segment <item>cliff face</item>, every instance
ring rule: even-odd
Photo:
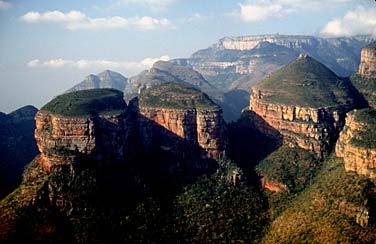
[[[102,161],[118,161],[124,159],[125,154],[124,147],[126,143],[126,137],[125,114],[107,116],[87,117],[65,117],[49,113],[46,111],[39,111],[36,116],[36,125],[35,136],[39,150],[41,154],[38,161],[46,171],[50,171],[52,166],[66,164],[71,164],[73,172],[73,163],[80,158],[85,160]]]
[[[141,96],[139,101],[140,125],[142,137],[150,143],[158,139],[164,148],[177,152],[182,149],[178,144],[179,141],[192,147],[198,147],[200,151],[201,157],[213,159],[217,160],[221,158],[226,145],[225,134],[225,126],[222,114],[222,110],[199,91],[195,89],[172,83],[168,83],[146,92]],[[170,138],[175,136],[176,146],[170,142],[162,140],[165,137]],[[154,132],[155,127],[161,127],[166,130],[159,130],[159,135]],[[185,100],[193,103],[187,106]],[[170,101],[177,101],[171,105]],[[153,103],[148,102],[153,100]],[[159,138],[154,138],[158,135]],[[182,96],[177,94],[183,94]],[[181,153],[184,153],[184,149]]]
[[[307,53],[327,66],[341,76],[348,76],[356,72],[359,66],[359,56],[357,55],[364,46],[375,40],[368,36],[361,36],[346,38],[322,38],[310,36],[288,35],[257,35],[255,36],[225,37],[221,39],[209,48],[197,51],[188,59],[185,62],[201,73],[210,83],[221,89],[243,89],[248,91],[260,80],[266,77],[271,73],[294,60],[299,54],[303,52]]]
[[[250,103],[251,109],[265,120],[270,125],[279,131],[283,136],[285,141],[292,147],[296,146],[313,152],[321,157],[325,155],[329,151],[331,140],[336,131],[341,125],[341,119],[343,119],[344,112],[334,110],[331,108],[314,108],[294,106],[290,106],[282,104],[266,103],[256,96],[252,96]],[[257,92],[255,89],[253,92]]]
[[[221,110],[210,110],[182,109],[177,110],[173,109],[146,107],[140,107],[140,113],[141,117],[140,122],[140,127],[143,132],[144,138],[150,142],[154,140],[151,131],[154,123],[166,129],[166,130],[161,137],[165,136],[170,137],[169,134],[171,133],[180,139],[185,141],[192,146],[197,146],[202,149],[201,154],[202,157],[218,160],[222,157],[225,146],[224,137],[224,124]],[[162,146],[166,149],[177,150],[181,150],[178,145],[167,141],[164,141]]]
[[[364,78],[375,79],[376,79],[376,42],[375,42],[362,49],[361,54],[361,62],[359,68],[358,74]]]
[[[351,90],[347,81],[342,80],[324,66],[318,62],[306,55],[301,55],[297,60],[274,73],[268,78],[262,81],[254,87],[250,102],[250,108],[261,117],[270,125],[279,131],[290,146],[297,146],[312,151],[320,157],[325,156],[329,151],[332,143],[338,134],[344,123],[344,115],[348,111],[355,105],[355,101],[351,94]]]
[[[376,122],[376,117],[372,117],[372,120],[367,121],[362,119],[364,114],[368,115],[372,114],[375,115],[374,110],[368,109],[363,110],[356,110],[347,114],[345,127],[340,134],[335,150],[338,157],[342,157],[344,161],[345,170],[356,172],[357,174],[364,175],[370,178],[376,178],[376,150],[374,142],[376,141],[376,136],[374,131]]]

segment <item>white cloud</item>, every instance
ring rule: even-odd
[[[60,68],[65,67],[65,68],[88,69],[94,69],[98,70],[107,69],[114,69],[134,74],[143,70],[148,69],[156,62],[160,60],[167,61],[171,58],[167,55],[164,55],[158,58],[153,58],[149,57],[144,59],[140,61],[125,61],[123,62],[107,60],[94,60],[82,59],[78,60],[62,59],[53,59],[44,61],[37,59],[32,60],[27,63],[28,68]]]
[[[327,23],[325,27],[321,30],[321,34],[325,36],[331,36],[335,37],[340,36],[349,36],[363,34],[370,34],[376,37],[376,7],[367,8],[361,7],[357,7],[355,10],[349,11],[341,18],[337,18]]]
[[[0,0],[0,10],[4,10],[8,9],[12,6],[9,2],[3,1]]]
[[[53,22],[62,24],[65,28],[73,30],[78,29],[125,29],[142,31],[147,30],[161,29],[163,28],[170,29],[174,29],[175,27],[167,18],[158,19],[147,16],[141,17],[136,17],[126,18],[117,16],[100,18],[91,18],[87,16],[82,12],[73,10],[67,13],[65,13],[58,11],[51,11],[42,13],[36,12],[29,12],[22,16],[20,19],[28,23]]]
[[[241,19],[247,22],[251,22],[262,21],[270,17],[276,17],[281,16],[282,12],[283,9],[281,5],[277,4],[248,4],[244,5],[240,4],[240,15]]]
[[[117,3],[120,4],[124,4],[129,5],[140,6],[145,8],[149,8],[149,9],[158,11],[159,10],[165,9],[177,1],[175,0],[121,0]]]
[[[282,17],[295,12],[302,11],[319,11],[325,9],[336,7],[343,4],[349,3],[352,0],[332,0],[330,1],[322,0],[263,0],[248,0],[239,5],[241,9],[230,15],[237,17],[246,22],[254,22],[263,21],[270,18],[275,18]]]

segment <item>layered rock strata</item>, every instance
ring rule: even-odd
[[[337,76],[323,65],[306,55],[301,55],[298,59],[287,66],[274,73],[269,77],[261,82],[252,89],[253,93],[250,99],[250,109],[263,118],[271,126],[279,131],[284,136],[284,141],[291,146],[295,146],[312,151],[321,158],[328,153],[344,122],[344,114],[354,106],[355,102],[348,83]]]
[[[376,117],[370,115],[376,115],[376,111],[371,109],[365,109],[363,110],[355,110],[347,114],[345,127],[341,132],[335,148],[336,155],[343,158],[345,170],[355,172],[358,174],[371,178],[376,178],[376,134],[374,131],[376,127]],[[371,118],[371,120],[363,120],[364,115]]]
[[[217,160],[222,158],[226,143],[225,138],[225,127],[221,108],[212,102],[207,96],[196,89],[179,84],[173,83],[167,83],[146,91],[139,99],[140,126],[144,139],[149,137],[148,142],[157,140],[153,134],[153,128],[158,127],[166,129],[158,131],[163,134],[159,136],[175,137],[176,144],[180,141],[193,147],[198,147],[201,151],[201,156],[205,158],[209,158]],[[178,150],[170,141],[167,145],[162,145],[165,149]],[[159,142],[163,143],[160,137]],[[176,94],[182,94],[181,96]]]
[[[362,49],[361,54],[361,60],[359,68],[358,74],[364,78],[375,79],[376,79],[376,42],[373,42],[373,43],[369,45]]]

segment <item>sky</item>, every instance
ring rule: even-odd
[[[39,108],[56,96],[84,79],[86,75],[99,73],[106,69],[117,71],[127,77],[135,75],[141,71],[150,68],[154,61],[188,57],[197,50],[207,48],[225,36],[235,36],[265,34],[301,34],[327,37],[348,36],[363,34],[376,35],[376,0],[370,0],[204,0],[63,0],[0,0],[0,111],[8,113],[22,106],[30,104]]]

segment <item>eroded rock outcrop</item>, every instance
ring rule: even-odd
[[[375,79],[376,77],[376,42],[373,42],[373,43],[369,45],[362,49],[361,54],[361,62],[359,68],[358,74],[363,77],[366,78],[371,78]]]
[[[355,106],[356,101],[353,96],[351,84],[337,76],[325,66],[308,56],[303,54],[295,61],[274,73],[254,87],[250,102],[250,109],[265,119],[267,123],[279,131],[290,146],[297,146],[312,151],[320,157],[325,156],[328,152],[343,125],[345,113]]]
[[[166,144],[162,139],[164,136],[171,137],[175,137],[175,144],[179,143],[188,144],[193,147],[197,146],[201,151],[201,156],[217,160],[221,158],[225,149],[226,144],[224,123],[221,108],[212,102],[206,95],[195,89],[181,84],[173,83],[166,83],[152,89],[147,90],[139,99],[140,127],[142,131],[143,140],[147,139],[148,144],[158,139],[161,146],[169,150],[179,150],[179,146],[170,143]],[[161,127],[166,130],[158,130],[161,134],[156,134],[155,128]],[[180,152],[185,154],[184,150]]]
[[[341,133],[336,145],[336,155],[344,159],[345,170],[356,172],[357,174],[364,175],[370,178],[376,178],[376,131],[375,133],[376,125],[376,111],[372,109],[365,109],[361,110],[356,110],[352,111],[347,114],[345,126]]]

